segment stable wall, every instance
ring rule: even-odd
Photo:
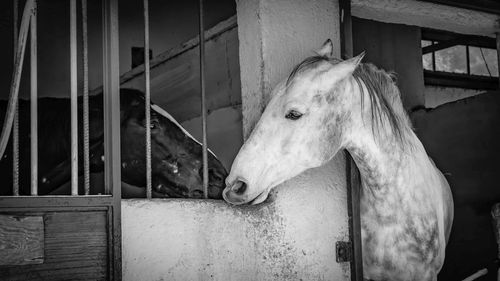
[[[345,206],[345,159],[342,153],[325,166],[307,171],[301,175],[279,186],[271,195],[273,199],[257,206],[232,206],[222,201],[206,200],[157,199],[151,200],[136,199],[130,200],[122,200],[122,248],[123,280],[326,280],[349,280],[349,263],[336,263],[335,242],[348,240],[347,210],[338,206]],[[311,185],[310,179],[321,179]]]
[[[494,236],[490,211],[491,206],[500,201],[500,191],[498,180],[500,173],[500,151],[499,147],[500,139],[500,97],[499,92],[490,92],[439,106],[433,109],[416,111],[411,114],[415,132],[438,167],[444,174],[450,185],[455,205],[455,215],[451,235],[447,247],[445,263],[439,275],[439,280],[461,280],[468,276],[485,267],[490,267],[497,256],[497,246]],[[485,278],[480,280],[497,280],[494,271]]]

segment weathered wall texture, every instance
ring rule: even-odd
[[[497,30],[498,26],[497,22],[498,16],[486,13],[431,3],[425,1],[405,0],[351,0],[352,14],[357,17],[390,23],[404,24],[443,30],[459,33],[494,37],[494,34]]]
[[[485,90],[468,89],[451,87],[444,87],[427,85],[425,88],[425,108],[434,108],[444,104],[480,94],[485,92]]]
[[[222,201],[202,200],[122,200],[122,211],[123,280],[338,280],[349,280],[349,263],[339,264],[335,262],[335,241],[348,241],[347,214],[346,208],[337,208],[345,205],[345,161],[343,153],[335,158],[323,167],[310,170],[292,180],[281,185],[272,193],[273,201],[255,206],[233,207]],[[310,178],[320,179],[311,184]]]
[[[239,0],[237,4],[237,8],[240,49],[239,53],[240,57],[243,122],[244,138],[248,137],[258,119],[268,100],[272,88],[289,74],[293,66],[314,53],[329,37],[335,45],[334,55],[340,58],[339,19],[338,1],[324,0],[315,1],[283,0]]]
[[[406,109],[424,105],[424,82],[422,60],[422,53],[420,47],[421,36],[419,27],[399,24],[392,24],[352,17],[353,46],[354,54],[356,55],[364,51],[366,52],[363,62],[370,62],[387,71],[395,72],[396,80],[398,86],[402,94],[403,102]]]
[[[446,177],[452,190],[455,206],[455,217],[451,235],[447,248],[445,263],[439,276],[439,280],[461,280],[482,268],[491,266],[497,255],[497,247],[493,232],[490,209],[493,204],[500,201],[500,191],[498,180],[500,173],[500,151],[499,147],[500,139],[500,97],[499,92],[490,92],[443,105],[430,110],[420,110],[413,113],[412,118],[416,133],[424,145],[428,153]],[[494,271],[485,280],[497,280]]]

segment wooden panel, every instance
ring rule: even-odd
[[[2,253],[0,256],[0,265],[13,265],[36,264],[43,263],[44,249],[43,250],[44,239],[43,216],[16,216],[0,215],[0,250]]]
[[[25,213],[22,215],[43,215],[45,223],[45,259],[43,264],[16,266],[0,266],[0,272],[1,280],[106,280],[108,275],[108,256],[107,211],[90,211],[88,212],[69,212]]]

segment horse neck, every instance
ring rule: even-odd
[[[409,128],[403,132],[406,144],[402,144],[400,139],[396,138],[389,125],[386,121],[374,128],[372,122],[368,121],[371,116],[371,110],[370,105],[366,105],[357,118],[355,116],[350,131],[345,142],[345,147],[352,156],[360,171],[363,186],[370,189],[373,195],[379,193],[381,196],[391,189],[402,187],[409,170],[417,163],[414,154],[409,151],[423,149],[415,134]],[[365,101],[369,98],[365,96]],[[364,118],[360,117],[363,113]]]

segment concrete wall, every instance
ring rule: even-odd
[[[351,0],[352,14],[356,17],[390,23],[404,24],[437,29],[466,34],[494,37],[498,29],[498,16],[493,14],[436,4],[425,1],[407,0]]]
[[[482,268],[492,266],[497,254],[497,247],[493,232],[490,209],[494,203],[500,202],[500,187],[497,179],[500,174],[500,151],[499,147],[500,139],[500,97],[499,92],[489,92],[442,105],[430,110],[419,110],[411,114],[416,133],[424,145],[428,153],[436,163],[437,167],[444,173],[450,185],[453,195],[455,206],[455,216],[451,236],[447,248],[445,263],[439,276],[439,280],[461,280]],[[486,278],[480,280],[497,280],[494,271]]]
[[[123,280],[349,280],[349,263],[338,264],[335,260],[335,241],[348,241],[347,214],[346,209],[338,206],[345,206],[345,161],[343,153],[323,167],[310,170],[277,188],[271,195],[273,200],[260,205],[237,207],[231,206],[222,201],[202,200],[141,200],[122,200],[122,210]],[[321,179],[312,184],[310,179]]]
[[[244,1],[237,1],[237,9],[239,33],[242,98],[243,125],[244,139],[248,136],[268,101],[271,90],[277,83],[288,75],[293,67],[305,58],[314,54],[313,51],[319,48],[328,38],[332,39],[335,48],[334,55],[340,58],[339,17],[338,2],[325,0],[314,1],[260,0]]]

